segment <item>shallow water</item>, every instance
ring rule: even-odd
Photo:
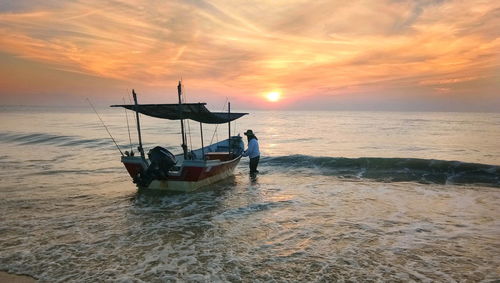
[[[259,138],[263,156],[259,168],[261,172],[254,180],[248,176],[248,160],[243,160],[237,168],[234,176],[202,191],[190,194],[162,194],[138,193],[119,161],[119,154],[93,113],[79,109],[70,110],[2,108],[0,124],[0,193],[0,270],[31,275],[43,282],[94,281],[154,282],[175,281],[367,281],[490,281],[500,279],[500,220],[500,172],[500,114],[466,113],[310,112],[255,112],[233,125],[238,133],[252,127]],[[179,153],[178,123],[143,118],[145,148],[160,144]],[[123,150],[130,150],[124,112],[116,109],[98,109]],[[192,144],[199,147],[198,124],[192,122]],[[213,128],[205,127],[205,144],[211,140]],[[222,139],[227,136],[226,127],[220,126],[217,136]]]

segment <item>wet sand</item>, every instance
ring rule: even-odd
[[[8,283],[6,282],[13,283],[33,283],[37,281],[33,278],[25,275],[19,275],[11,274],[6,272],[0,271],[0,283]]]

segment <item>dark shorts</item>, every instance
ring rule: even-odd
[[[260,159],[260,156],[256,156],[258,157],[250,158],[250,163],[249,165],[250,169],[250,173],[255,173],[259,172],[257,171],[257,167]]]

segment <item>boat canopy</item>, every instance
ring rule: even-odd
[[[116,105],[111,105],[111,107],[123,107],[127,109],[141,113],[148,116],[159,118],[172,120],[189,119],[203,123],[212,124],[220,124],[229,122],[237,119],[249,113],[245,113],[212,112],[205,107],[206,103],[185,103],[181,104],[160,104]]]

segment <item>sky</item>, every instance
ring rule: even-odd
[[[177,101],[176,84],[182,78],[187,102],[205,101],[220,108],[228,98],[235,109],[271,109],[465,111],[500,111],[500,0],[354,0],[302,1],[286,0],[244,1],[240,0],[222,1],[185,0],[181,1],[80,0],[0,0],[0,105],[82,105],[87,97],[98,104],[116,104],[128,97],[134,88],[141,103],[173,103]]]

